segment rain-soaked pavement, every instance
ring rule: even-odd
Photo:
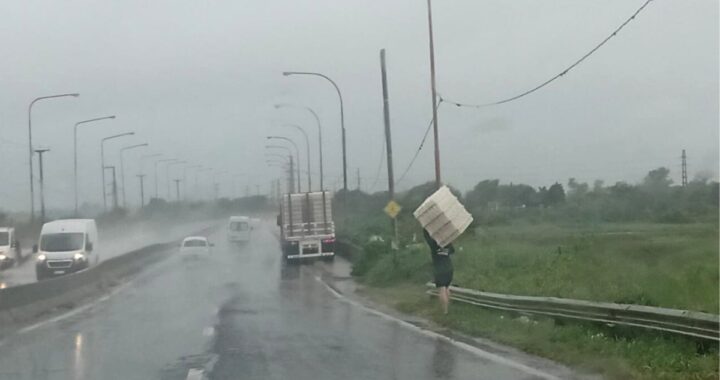
[[[443,340],[427,336],[375,315],[333,296],[318,279],[313,265],[286,265],[281,258],[278,244],[269,227],[256,229],[252,244],[242,247],[229,246],[222,231],[209,237],[216,244],[211,260],[185,263],[178,257],[173,257],[148,269],[109,298],[84,311],[55,322],[44,323],[11,335],[0,342],[0,380],[51,379],[190,379],[204,368],[212,368],[207,374],[211,379],[473,379],[527,379],[538,378],[526,371],[484,359]]]

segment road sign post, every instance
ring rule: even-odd
[[[399,239],[398,230],[397,217],[400,212],[403,208],[394,200],[390,200],[387,204],[383,210],[393,221],[394,233],[394,238],[392,242],[392,247],[393,251],[399,250]]]

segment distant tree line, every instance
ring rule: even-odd
[[[498,180],[485,180],[478,183],[465,197],[466,205],[476,218],[489,223],[501,223],[510,219],[526,217],[555,220],[600,221],[616,222],[645,221],[675,223],[718,220],[718,182],[712,182],[705,179],[697,179],[684,186],[674,185],[669,177],[670,171],[666,168],[659,168],[650,171],[640,183],[634,185],[623,181],[606,187],[602,181],[597,180],[591,185],[569,178],[566,191],[563,185],[556,183],[548,188],[542,187],[536,189],[530,186],[521,184],[500,184]]]
[[[570,178],[565,185],[558,183],[536,188],[530,185],[513,183],[503,184],[497,179],[482,180],[464,195],[458,189],[450,188],[473,215],[477,223],[489,225],[510,223],[516,221],[543,222],[656,222],[665,223],[718,222],[718,182],[700,178],[690,182],[685,186],[675,185],[669,177],[670,171],[666,168],[659,168],[650,171],[639,184],[620,182],[607,186],[600,180],[596,180],[592,185]],[[354,215],[378,215],[387,202],[387,192],[369,194],[358,191],[338,192],[335,206],[339,213],[349,212]],[[414,209],[435,190],[434,183],[428,182],[397,195],[398,202],[403,206],[402,218],[408,218]]]

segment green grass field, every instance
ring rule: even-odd
[[[456,244],[463,249],[455,258],[457,270],[455,280],[462,287],[515,294],[553,296],[579,299],[640,304],[718,313],[718,225],[700,224],[675,225],[641,224],[623,224],[574,227],[545,225],[483,228],[473,236],[468,236]]]
[[[455,283],[459,286],[487,291],[524,295],[553,296],[578,299],[640,304],[718,313],[718,224],[611,224],[594,225],[521,224],[481,228],[467,233],[455,243]],[[602,373],[611,378],[648,378],[695,379],[718,378],[718,345],[700,346],[688,339],[664,336],[651,332],[642,332],[573,323],[558,326],[551,320],[539,318],[519,329],[515,316],[464,305],[454,305],[449,317],[438,314],[437,304],[424,297],[422,284],[431,279],[428,249],[423,243],[400,250],[394,256],[376,244],[365,245],[366,250],[374,253],[356,262],[360,281],[368,285],[369,295],[379,296],[402,311],[423,315],[445,326],[513,345],[529,352]]]

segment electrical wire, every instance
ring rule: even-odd
[[[412,167],[419,155],[419,154],[423,148],[432,126],[434,121],[434,115],[426,128],[425,133],[419,146],[410,162],[406,168],[403,173],[395,183],[395,187],[401,182],[402,182],[405,177],[408,173]],[[438,114],[437,113],[443,101],[441,97],[436,105],[434,114]]]
[[[375,177],[372,184],[369,189],[370,192],[372,192],[377,184],[379,180],[382,168],[385,158],[385,147],[386,143],[384,138],[383,141],[381,145],[381,151],[379,163],[377,168]]]
[[[579,59],[562,71],[549,79],[533,88],[514,96],[500,100],[488,103],[477,104],[473,104],[457,102],[445,99],[440,100],[459,107],[468,108],[482,108],[507,103],[529,95],[535,92],[564,76],[570,71],[592,55],[614,37],[628,24],[638,16],[653,0],[646,0],[644,4],[640,7],[627,19],[607,37]]]

